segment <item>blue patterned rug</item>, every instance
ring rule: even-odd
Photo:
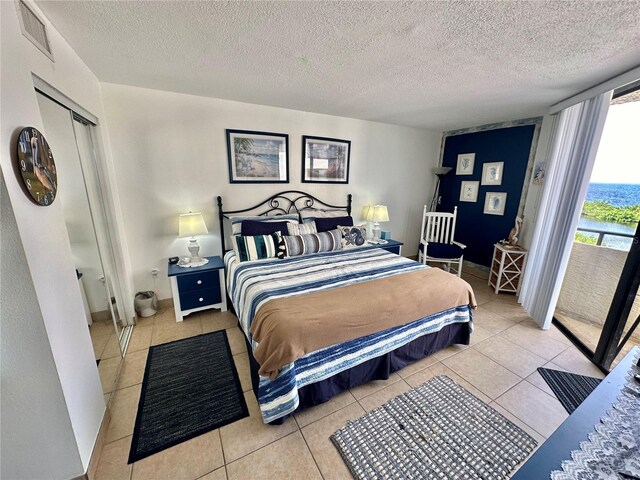
[[[225,331],[224,330],[159,345],[152,346],[149,350],[128,463],[132,463],[153,454],[210,431],[248,416],[248,411]]]
[[[350,421],[330,437],[354,478],[358,480],[381,479],[415,479],[426,480],[459,479],[477,480],[484,479],[500,480],[508,478],[510,472],[536,447],[536,441],[521,429],[446,376],[437,376],[422,385],[394,398],[382,406],[355,420]]]

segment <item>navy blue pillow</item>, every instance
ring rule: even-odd
[[[288,235],[287,224],[289,222],[278,222],[270,221],[266,222],[251,220],[244,220],[241,224],[241,235],[246,236],[268,235],[279,231],[283,235]]]
[[[343,217],[338,217],[316,218],[314,219],[318,233],[336,229],[338,225],[339,226],[352,226],[354,225],[352,216],[345,216]]]

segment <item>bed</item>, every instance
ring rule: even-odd
[[[391,373],[452,344],[468,344],[472,326],[472,310],[476,304],[471,288],[466,282],[439,269],[433,269],[373,246],[366,246],[280,258],[272,258],[239,262],[238,251],[226,250],[228,225],[251,213],[269,220],[299,217],[323,211],[351,213],[351,194],[347,198],[347,205],[328,204],[304,192],[288,191],[279,193],[252,207],[239,210],[224,210],[222,198],[218,196],[218,209],[228,295],[247,342],[253,388],[265,423],[280,424],[293,412],[325,402],[342,391],[373,380],[387,379]]]

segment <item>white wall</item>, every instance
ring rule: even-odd
[[[82,474],[86,469],[105,409],[104,400],[85,317],[68,238],[61,203],[55,202],[47,208],[36,206],[23,192],[14,168],[17,133],[23,126],[33,126],[44,132],[33,84],[32,73],[43,79],[98,117],[103,117],[100,91],[97,79],[58,33],[46,21],[55,60],[54,64],[20,33],[15,2],[0,2],[1,38],[0,163],[26,259],[34,294],[9,296],[10,309],[6,319],[3,311],[2,326],[16,321],[12,343],[2,345],[2,380],[13,374],[10,370],[5,373],[5,359],[36,358],[50,366],[40,371],[49,381],[41,384],[40,377],[25,375],[20,378],[20,387],[32,395],[21,402],[12,401],[6,404],[3,390],[2,417],[2,478],[67,478]],[[42,389],[48,384],[57,384],[63,395],[75,442],[71,443],[63,430],[49,427],[33,411],[39,402],[51,402],[52,408],[43,414],[51,424],[63,422],[64,418],[56,408],[59,403],[59,393],[53,388]],[[51,355],[48,359],[42,356],[44,338],[40,337],[37,342],[28,340],[32,334],[30,323],[17,324],[23,315],[34,314],[34,306],[41,312],[32,321],[44,325]],[[2,279],[3,288],[12,279],[3,262]],[[10,418],[21,419],[19,431],[12,431],[18,426],[4,420]],[[44,454],[44,448],[55,449],[53,455]],[[36,5],[29,4],[35,12],[41,13]],[[5,459],[5,451],[13,453]]]
[[[0,314],[1,322],[0,337],[1,407],[2,411],[0,477],[14,479],[49,478],[52,472],[56,472],[57,478],[70,478],[77,475],[82,466],[61,385],[58,378],[51,348],[11,206],[5,186],[4,176],[0,174],[0,213],[1,217],[0,242],[2,246],[0,258],[2,277],[0,284]]]
[[[595,324],[604,324],[624,266],[629,252],[610,248],[574,242],[558,299],[557,308],[572,318],[585,320]],[[634,320],[640,313],[640,293],[637,293],[636,300],[627,318]]]
[[[160,298],[170,298],[170,288],[166,273],[167,256],[187,255],[187,239],[177,239],[178,214],[191,210],[203,212],[210,234],[199,240],[203,256],[221,254],[215,199],[217,195],[222,195],[227,209],[245,208],[278,191],[289,189],[304,190],[328,202],[345,203],[347,192],[354,195],[354,219],[358,221],[364,204],[379,203],[388,205],[391,221],[382,225],[382,229],[391,231],[395,239],[404,241],[403,255],[416,255],[422,208],[433,193],[433,176],[430,169],[437,162],[441,133],[346,118],[112,84],[102,84],[107,125],[123,211],[126,236],[131,256],[135,290],[150,290],[153,286],[150,269],[157,266],[163,273],[159,281]],[[241,185],[229,183],[225,132],[226,128],[285,133],[289,135],[289,184]],[[352,140],[349,185],[301,184],[301,135],[312,135]]]

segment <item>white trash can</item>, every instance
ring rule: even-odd
[[[137,313],[140,317],[149,317],[155,315],[157,312],[157,297],[153,291],[137,292],[134,301],[134,306]]]

